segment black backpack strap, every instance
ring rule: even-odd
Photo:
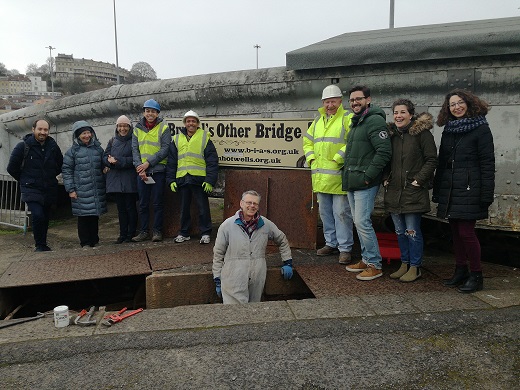
[[[25,162],[29,152],[30,148],[30,147],[27,142],[23,141],[24,143],[24,148],[23,157],[21,165],[21,170],[25,169],[24,168]]]

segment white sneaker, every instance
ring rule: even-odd
[[[201,239],[200,240],[200,244],[209,244],[210,242],[210,236],[208,235],[202,235]]]
[[[177,243],[182,243],[182,242],[190,240],[191,237],[190,236],[186,237],[179,234],[177,237],[175,237],[174,241]]]

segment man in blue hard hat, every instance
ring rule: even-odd
[[[139,213],[140,221],[140,233],[131,239],[136,243],[150,239],[149,233],[150,203],[153,205],[154,215],[152,241],[156,242],[162,241],[163,217],[163,196],[165,181],[165,175],[169,146],[171,142],[171,135],[168,125],[159,117],[160,109],[159,103],[153,99],[148,99],[143,106],[144,116],[135,126],[132,137],[132,152],[134,165],[138,174]]]

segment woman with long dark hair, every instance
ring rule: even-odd
[[[430,211],[429,189],[437,163],[437,150],[431,129],[433,128],[433,116],[426,112],[415,115],[415,106],[409,99],[398,99],[392,105],[394,122],[388,125],[392,148],[392,157],[389,168],[385,170],[384,179],[385,194],[384,199],[385,208],[391,215],[397,236],[401,255],[401,266],[397,271],[391,274],[390,278],[399,280],[403,282],[412,282],[421,277],[421,269],[423,257],[423,237],[421,229],[422,214]]]
[[[451,227],[456,264],[455,272],[452,278],[444,280],[444,286],[457,287],[460,292],[469,293],[484,289],[481,262],[481,247],[475,231],[476,220],[488,218],[488,209],[494,198],[495,172],[495,163],[493,137],[486,118],[489,108],[488,104],[469,91],[456,89],[446,95],[437,119],[437,126],[444,126],[439,151],[439,164],[435,175],[432,201],[438,203],[437,216],[441,218],[447,218]]]

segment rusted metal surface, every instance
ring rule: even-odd
[[[260,213],[273,221],[286,235],[292,248],[316,249],[317,218],[318,214],[317,203],[312,192],[310,172],[307,168],[300,170],[226,170],[226,184],[224,202],[224,218],[230,217],[239,209],[242,193],[247,190],[256,190],[261,196]]]
[[[47,259],[40,259],[20,261],[12,264],[0,278],[0,288],[4,288],[39,285],[43,285],[86,280],[103,279],[108,278],[151,274],[151,270],[144,250],[125,251],[94,256],[81,256]]]

